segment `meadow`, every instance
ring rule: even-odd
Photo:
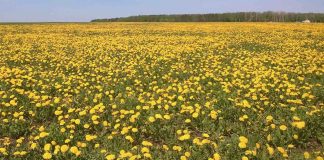
[[[298,160],[309,159],[324,160],[324,24],[280,23],[62,23],[52,24],[43,24],[0,24],[0,159],[73,159],[77,160],[122,159],[200,160],[239,159],[245,160],[270,159],[291,159]]]

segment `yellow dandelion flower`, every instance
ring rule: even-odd
[[[52,154],[48,152],[45,152],[42,157],[44,158],[42,159],[51,159],[52,158]]]

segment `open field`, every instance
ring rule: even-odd
[[[168,160],[179,159],[183,160],[226,159],[311,159],[324,160],[324,24],[280,23],[100,23],[70,24],[0,24],[0,159],[113,159],[155,159]]]

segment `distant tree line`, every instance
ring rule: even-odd
[[[300,22],[305,20],[309,20],[312,22],[324,22],[324,13],[299,13],[277,12],[273,12],[269,11],[267,12],[244,12],[226,13],[204,14],[186,14],[164,15],[143,15],[126,17],[106,19],[95,19],[90,22]]]

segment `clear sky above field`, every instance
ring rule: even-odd
[[[96,18],[107,18],[128,16],[132,15],[155,14],[171,14],[194,13],[216,13],[225,12],[248,11],[270,11],[305,12],[324,12],[324,0],[0,0],[0,22],[20,22],[55,21],[89,21]]]

